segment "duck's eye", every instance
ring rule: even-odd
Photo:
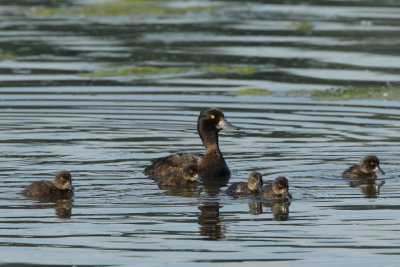
[[[215,119],[215,115],[211,115],[210,117],[211,119]]]

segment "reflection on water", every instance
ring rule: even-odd
[[[250,201],[248,203],[249,209],[249,213],[253,215],[258,215],[263,213],[262,203],[258,202],[254,202]]]
[[[349,183],[350,187],[359,187],[366,198],[376,198],[380,193],[380,189],[385,183],[385,181],[383,180],[367,179],[362,179],[364,180],[352,181]]]
[[[38,202],[31,206],[31,208],[38,209],[45,209],[54,208],[57,218],[63,219],[67,219],[71,217],[72,214],[73,200],[72,198],[67,198],[63,199],[63,198],[41,197],[29,197],[29,199],[33,199],[31,200]]]
[[[217,240],[224,239],[226,230],[225,225],[221,224],[220,219],[220,213],[219,211],[221,207],[219,202],[206,202],[197,208],[201,211],[198,217],[198,223],[200,226],[200,234],[210,240]]]
[[[171,265],[184,266],[238,263],[264,267],[267,262],[274,266],[319,266],[323,264],[342,266],[388,266],[397,265],[400,245],[395,233],[400,232],[400,219],[395,214],[399,210],[400,106],[398,89],[400,62],[399,16],[400,2],[391,0],[329,1],[310,0],[288,1],[149,1],[145,6],[155,7],[144,14],[103,16],[83,13],[92,9],[78,7],[99,1],[73,0],[48,1],[44,0],[0,1],[0,106],[1,167],[0,178],[0,265],[64,265],[153,266]],[[199,110],[211,106],[220,107],[242,129],[240,133],[221,132],[220,148],[232,173],[231,182],[245,182],[250,172],[259,171],[268,181],[280,175],[288,177],[294,199],[289,203],[230,198],[222,193],[226,188],[161,188],[141,172],[151,159],[182,152],[203,153],[204,149],[195,129]],[[38,201],[24,198],[19,193],[26,185],[62,168],[67,168],[75,173],[74,186],[77,190],[73,200]],[[385,168],[385,180],[348,182],[339,176],[346,167],[368,154],[377,154]],[[358,89],[337,98],[321,95],[317,101],[300,92],[338,87]],[[80,15],[63,12],[61,9],[78,10]],[[373,93],[367,90],[372,86],[376,88]]]
[[[268,207],[271,211],[273,215],[273,220],[278,221],[285,221],[289,219],[289,207],[291,203],[290,201],[274,201],[254,202],[250,201],[248,202],[249,208],[249,213],[253,215],[259,215],[263,213],[263,212],[268,213],[265,211],[263,211],[263,206]]]

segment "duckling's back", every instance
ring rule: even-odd
[[[230,187],[225,191],[226,194],[231,195],[247,195],[253,193],[249,190],[248,185],[248,183],[244,182],[235,182],[237,183],[232,183]]]
[[[55,192],[56,188],[53,183],[52,183],[48,181],[38,181],[30,184],[30,185],[26,187],[26,189],[21,192],[24,196],[43,196],[50,195]]]

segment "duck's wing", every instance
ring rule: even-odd
[[[342,178],[359,178],[361,172],[360,170],[360,166],[358,165],[352,165],[342,173]]]
[[[244,182],[235,182],[237,183],[233,183],[225,192],[226,194],[231,195],[246,195],[250,194],[250,192],[248,188],[248,183]]]
[[[26,189],[21,192],[23,195],[28,196],[37,196],[48,195],[52,193],[55,189],[55,188],[54,184],[48,181],[37,181],[32,183],[26,188]]]
[[[268,184],[268,185],[263,186],[259,191],[258,195],[260,199],[274,199],[274,195],[275,195],[272,188],[272,184]]]
[[[238,183],[233,183],[226,189],[225,193],[229,195],[235,194],[236,190],[237,192]]]
[[[184,167],[189,165],[194,164],[198,166],[204,155],[200,154],[187,154],[182,153],[178,154],[174,154],[169,156],[158,158],[152,161],[152,164],[145,168],[144,174],[148,175],[153,178],[157,176],[162,176],[169,172],[174,171],[183,172]]]

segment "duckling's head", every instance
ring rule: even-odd
[[[374,155],[369,155],[363,158],[361,165],[361,169],[366,173],[374,173],[378,171],[383,175],[386,173],[380,168],[379,163],[380,163],[378,157]]]
[[[249,177],[248,180],[248,187],[251,191],[255,191],[261,189],[263,185],[262,175],[258,172],[252,172]]]
[[[58,172],[55,177],[55,181],[54,183],[56,187],[56,188],[64,190],[69,190],[73,191],[71,176],[71,174],[70,172],[65,170],[62,170]]]
[[[195,181],[198,177],[198,166],[195,164],[190,164],[184,168],[183,174],[183,178],[187,181]]]
[[[289,192],[289,183],[286,177],[282,176],[276,177],[272,185],[272,188],[275,194],[282,195],[283,195],[283,197],[287,199],[291,199],[292,197],[290,193]]]

